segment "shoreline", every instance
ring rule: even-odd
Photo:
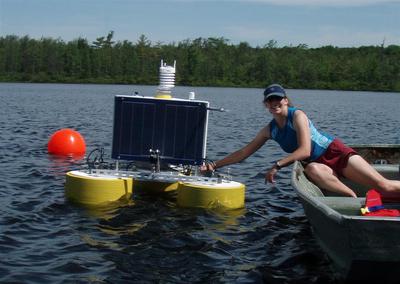
[[[2,80],[0,77],[0,84],[14,84],[60,84],[83,85],[119,85],[123,86],[127,85],[150,86],[157,86],[159,82],[145,83],[139,83],[141,82],[133,83],[128,82],[108,81],[85,80],[79,81],[51,81],[53,80],[45,81],[30,81],[8,80]],[[364,92],[371,92],[394,93],[400,93],[400,90],[394,90],[372,89],[355,89],[350,88],[346,89],[334,88],[321,88],[299,87],[294,87],[288,86],[287,89],[306,90],[311,90],[315,91],[319,90],[324,91],[341,91]],[[191,85],[179,84],[179,81],[175,87],[200,87],[205,88],[209,87],[214,88],[236,88],[263,89],[265,86],[241,85],[220,85],[218,84],[214,85],[210,84],[206,85]]]

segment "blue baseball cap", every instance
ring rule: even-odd
[[[282,98],[286,97],[286,93],[284,89],[281,85],[277,84],[272,84],[267,87],[264,92],[264,102],[269,98],[274,97],[278,97]]]

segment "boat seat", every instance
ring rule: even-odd
[[[340,197],[332,196],[330,197],[316,197],[316,199],[322,202],[331,208],[339,212],[349,215],[360,215],[360,208],[365,205],[365,198],[363,197],[354,198],[352,197]]]
[[[399,164],[374,164],[373,167],[385,177],[389,179],[395,179],[399,180],[400,178],[400,168]]]

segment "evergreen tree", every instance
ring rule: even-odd
[[[39,40],[11,35],[0,37],[0,81],[19,82],[57,82],[158,84],[158,69],[161,58],[170,63],[177,59],[177,83],[185,85],[211,86],[263,87],[274,82],[278,82],[289,88],[345,89],[350,90],[369,90],[400,91],[400,46],[395,45],[365,46],[354,48],[340,48],[332,46],[326,46],[318,48],[310,48],[306,45],[278,47],[276,40],[269,40],[263,47],[251,47],[246,41],[235,45],[224,38],[200,38],[165,44],[161,42],[152,43],[145,35],[141,35],[135,43],[126,40],[117,42],[113,40],[114,32],[110,31],[106,36],[100,36],[90,45],[86,39],[80,38],[67,42],[60,39],[43,38]]]

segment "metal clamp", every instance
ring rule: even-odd
[[[153,172],[159,173],[160,171],[160,152],[157,148],[156,150],[151,149],[149,150],[150,154],[150,162],[153,163]]]

